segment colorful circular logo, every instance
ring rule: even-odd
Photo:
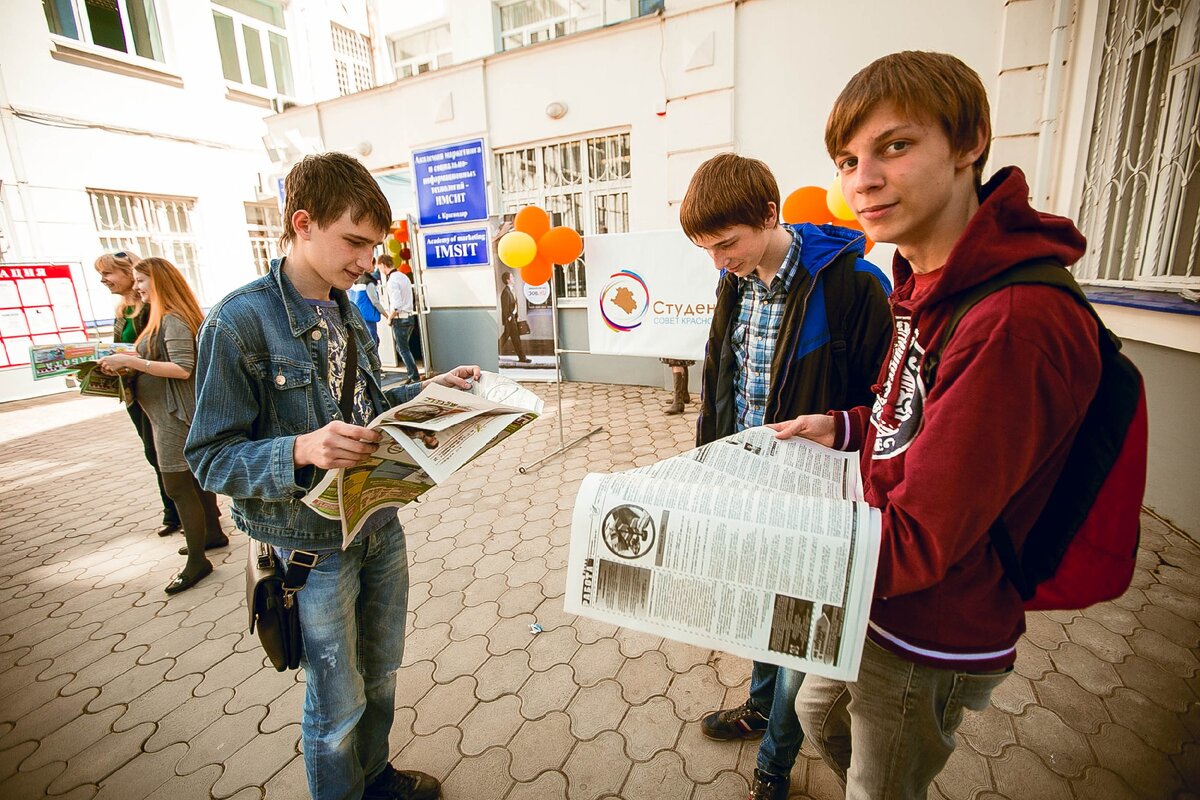
[[[644,280],[637,274],[629,270],[621,270],[611,276],[600,295],[599,308],[603,319],[610,329],[619,332],[627,332],[639,326],[646,314],[650,304],[649,290]]]

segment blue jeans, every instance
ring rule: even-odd
[[[768,726],[760,744],[757,759],[757,767],[762,771],[776,775],[789,775],[799,753],[804,737],[796,710],[795,701],[806,673],[753,661],[750,689],[750,701],[754,709],[768,718]]]
[[[378,530],[345,550],[318,550],[319,562],[298,594],[304,650],[301,665],[306,673],[306,694],[301,728],[308,785],[313,800],[359,800],[365,787],[386,766],[389,751],[388,738],[394,716],[395,674],[402,661],[408,594],[408,570],[404,532],[394,518]],[[285,560],[292,552],[280,550]]]
[[[419,374],[410,345],[410,339],[413,331],[415,320],[414,315],[403,319],[394,319],[390,321],[394,342],[397,364],[403,363],[407,371],[409,380],[414,381],[419,380]]]

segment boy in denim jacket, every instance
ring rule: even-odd
[[[438,781],[423,773],[398,771],[388,763],[388,736],[394,717],[395,673],[401,664],[407,607],[408,577],[405,538],[394,509],[381,510],[369,519],[352,545],[342,550],[340,522],[318,516],[301,501],[326,470],[357,465],[374,453],[381,435],[362,426],[380,413],[419,394],[421,383],[383,391],[378,351],[346,289],[372,266],[372,251],[389,229],[390,205],[365,167],[349,156],[331,153],[306,157],[287,175],[284,244],[290,252],[266,275],[233,292],[212,309],[200,331],[197,362],[197,409],[186,447],[187,460],[204,487],[233,498],[233,519],[252,538],[274,546],[286,563],[295,549],[315,552],[319,558],[299,596],[307,690],[301,730],[308,783],[314,800],[385,799],[425,800],[440,796]],[[479,369],[462,366],[431,380],[450,387],[466,388]],[[342,419],[337,403],[344,380],[354,380],[352,419]],[[349,336],[354,338],[357,362],[347,366]]]

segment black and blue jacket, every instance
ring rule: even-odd
[[[789,288],[773,361],[765,422],[786,421],[800,415],[872,404],[873,388],[890,345],[893,323],[888,301],[892,283],[877,267],[864,259],[865,236],[860,232],[833,225],[795,224],[802,238],[801,268]],[[727,272],[718,283],[716,308],[710,329],[703,369],[700,416],[697,427],[697,446],[735,433],[734,378],[737,366],[730,340],[740,294],[738,277]]]

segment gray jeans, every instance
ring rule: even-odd
[[[962,672],[916,664],[897,657],[868,639],[865,643],[859,677],[853,684],[808,674],[797,698],[796,709],[805,735],[844,786],[847,800],[924,800],[930,785],[945,765],[955,747],[955,733],[967,708],[978,711],[987,708],[992,692],[1012,670],[984,673]]]

